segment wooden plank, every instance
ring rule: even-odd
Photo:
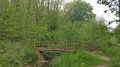
[[[41,48],[38,48],[39,51],[78,51],[76,50],[70,50],[58,49],[47,49],[43,48],[45,49]]]

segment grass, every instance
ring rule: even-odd
[[[109,46],[104,46],[102,49],[102,55],[107,56],[113,58],[117,57],[118,56],[120,52],[119,53],[120,49],[120,48],[115,46],[107,47]]]
[[[52,66],[53,67],[86,67],[95,66],[100,64],[104,64],[105,62],[105,61],[96,56],[90,55],[90,54],[83,51],[84,50],[80,50],[76,53],[66,53],[61,56],[61,60],[60,61],[56,61],[51,64]]]
[[[120,67],[120,47],[113,46],[109,47],[106,46],[102,48],[102,55],[104,55],[112,58],[111,59],[108,63],[108,66],[111,67]]]
[[[120,47],[120,44],[118,44],[119,45]]]

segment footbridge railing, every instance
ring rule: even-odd
[[[80,49],[80,47],[82,47],[86,48],[90,50],[96,50],[94,51],[100,50],[101,50],[101,49],[100,45],[90,43],[77,41],[41,41],[37,42],[32,42],[32,45],[34,49],[38,49],[40,51],[76,51]]]

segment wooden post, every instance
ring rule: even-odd
[[[43,42],[41,40],[41,48],[43,52]]]
[[[95,48],[97,48],[96,44],[95,43]]]
[[[66,44],[64,44],[64,48],[66,51]]]
[[[79,44],[79,49],[81,45],[79,41],[80,46]]]
[[[60,48],[59,45],[59,41],[57,44],[58,50]]]
[[[34,50],[35,48],[35,41],[34,43]]]
[[[100,56],[102,52],[101,51],[102,51],[101,46],[100,44],[100,54]]]
[[[51,42],[46,42],[47,46],[48,50],[49,48],[49,43]]]
[[[43,48],[43,42],[41,42],[41,48]]]
[[[68,44],[69,51],[70,50],[72,49],[69,47],[71,47],[70,44],[71,46],[71,41],[69,46]]]

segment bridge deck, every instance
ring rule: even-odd
[[[52,52],[50,51],[57,52],[67,52],[71,51],[72,52],[76,52],[78,50],[72,49],[73,50],[69,49],[65,49],[57,48],[53,49],[52,47],[52,49],[48,48],[38,48],[39,51],[45,51]]]

